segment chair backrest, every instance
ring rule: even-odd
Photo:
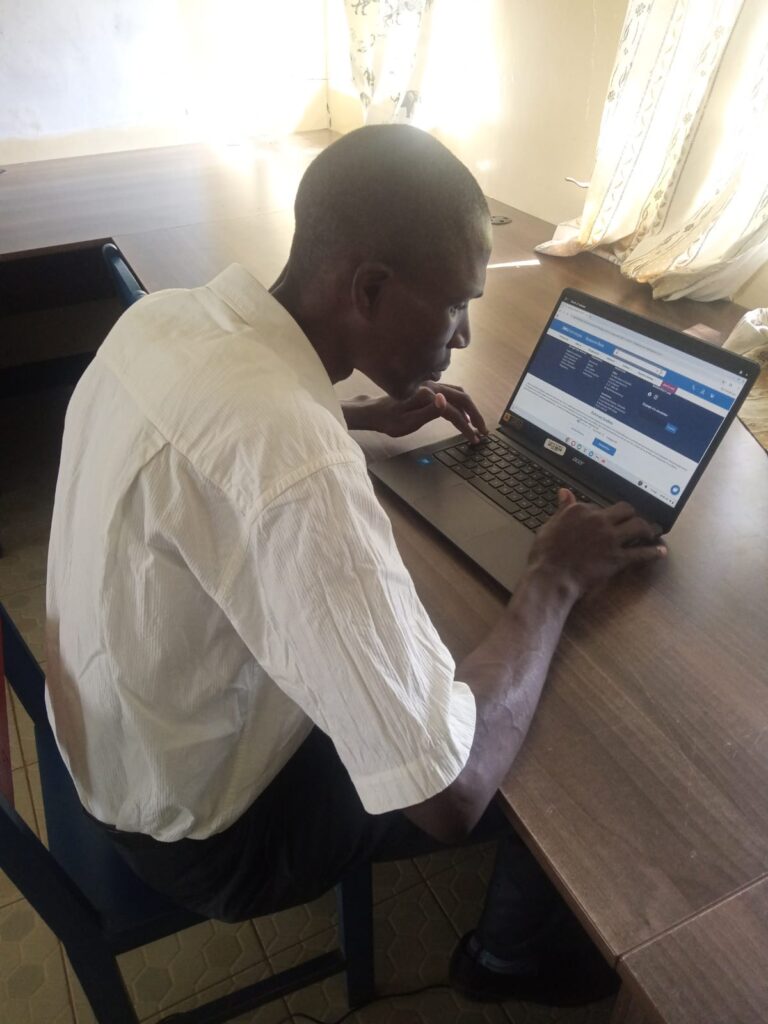
[[[157,937],[157,929],[166,934],[196,923],[200,918],[173,905],[146,887],[127,867],[101,828],[84,815],[72,780],[60,754],[45,708],[45,675],[0,601],[0,624],[7,681],[34,723],[50,850],[46,848],[13,809],[12,800],[0,800],[0,866],[61,939],[76,920],[81,928],[87,921],[119,946],[140,945]],[[62,919],[59,907],[70,908]]]
[[[124,308],[128,308],[133,303],[147,294],[131,270],[121,252],[114,243],[110,242],[102,246],[102,255],[112,278]]]
[[[44,692],[45,688],[45,675],[1,602],[0,605],[0,641],[4,663],[4,673],[25,710],[34,723],[47,723]]]
[[[11,785],[0,794],[0,867],[57,934],[66,933],[69,922],[87,920],[93,928],[97,926],[98,915],[46,848],[15,810]],[[6,694],[6,677],[22,703],[38,726],[35,715],[44,713],[44,674],[4,608],[0,602],[0,698],[5,706]]]
[[[10,737],[8,719],[8,706],[6,700],[2,632],[2,622],[0,622],[0,796],[4,797],[11,807],[14,805],[10,752]]]

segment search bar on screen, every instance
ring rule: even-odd
[[[636,366],[660,377],[664,377],[666,370],[646,360],[634,356],[620,349],[616,348],[613,354],[615,358]]]

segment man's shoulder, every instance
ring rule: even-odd
[[[200,474],[230,495],[250,495],[269,486],[279,477],[295,475],[326,462],[363,462],[360,449],[347,432],[339,404],[322,364],[298,326],[262,288],[249,308],[232,305],[236,296],[224,299],[208,288],[166,291],[147,296],[130,308],[111,333],[96,358],[118,381],[139,414]],[[263,305],[267,312],[259,321],[254,311]]]

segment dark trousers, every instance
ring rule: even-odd
[[[331,889],[352,866],[364,862],[379,862],[416,856],[445,848],[410,822],[400,810],[376,816],[366,813],[331,741],[316,728],[249,810],[225,831],[202,840],[186,839],[167,844],[142,835],[108,829],[112,839],[139,877],[177,903],[211,918],[232,922],[265,915],[311,901]],[[555,889],[499,809],[492,803],[469,839],[472,844],[498,839],[497,859],[478,930],[479,943],[493,956],[506,960],[522,960],[565,930],[571,932],[575,923]]]

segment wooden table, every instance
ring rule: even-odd
[[[675,1024],[765,1024],[768,1018],[768,881],[763,880],[732,896],[626,957],[620,968],[625,984],[616,1019],[620,1019],[624,1002],[630,1007],[623,1019],[625,1024],[672,1020]]]
[[[580,603],[568,622],[533,728],[501,794],[512,818],[609,960],[631,971],[641,953],[762,877],[768,865],[768,612],[765,607],[768,554],[768,462],[765,454],[738,421],[714,458],[671,535],[669,560],[626,575]],[[331,135],[316,132],[257,153],[241,167],[203,146],[13,166],[0,179],[0,206],[10,197],[13,216],[2,225],[0,254],[113,237],[147,288],[199,285],[236,259],[269,283],[285,262],[292,229],[291,199],[302,168]],[[510,215],[511,224],[497,227],[484,298],[473,305],[473,345],[457,355],[446,379],[468,388],[491,423],[496,421],[561,289],[577,287],[681,329],[703,323],[725,336],[743,311],[729,303],[654,303],[648,290],[623,279],[613,265],[588,254],[567,260],[536,255],[533,245],[551,236],[552,226],[493,202],[493,211]],[[505,602],[506,594],[383,489],[380,495],[423,601],[454,656],[459,659],[478,642]],[[361,438],[375,455],[411,447],[448,431],[439,423],[401,441]],[[357,374],[338,387],[343,398],[372,388]],[[627,1021],[635,988],[627,992],[616,1012]]]

